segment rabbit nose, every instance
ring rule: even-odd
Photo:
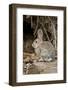
[[[32,46],[33,48],[33,43]]]

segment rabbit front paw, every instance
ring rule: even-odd
[[[41,58],[40,56],[39,61],[42,62],[43,60],[42,56]]]

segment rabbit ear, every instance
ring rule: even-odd
[[[37,33],[39,39],[43,40],[43,33],[42,29],[39,29]]]

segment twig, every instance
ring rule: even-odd
[[[44,32],[45,33],[48,40],[49,41],[51,42],[46,30],[44,27],[44,26],[41,22],[40,24],[42,25]]]
[[[56,44],[57,46],[56,39],[56,32],[54,24],[51,19],[52,18],[48,17],[51,22],[53,28],[53,32],[55,41],[54,43],[55,45],[55,49],[57,47]]]
[[[35,34],[36,34],[38,26],[39,21],[39,17],[37,17],[37,23],[34,33],[34,36],[37,36]]]

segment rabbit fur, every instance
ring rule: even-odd
[[[51,42],[47,41],[43,41],[42,38],[40,38],[36,37],[38,38],[34,40],[32,44],[33,49],[34,47],[35,54],[39,57],[39,61],[50,61],[55,60],[55,49],[53,45],[52,46]]]

